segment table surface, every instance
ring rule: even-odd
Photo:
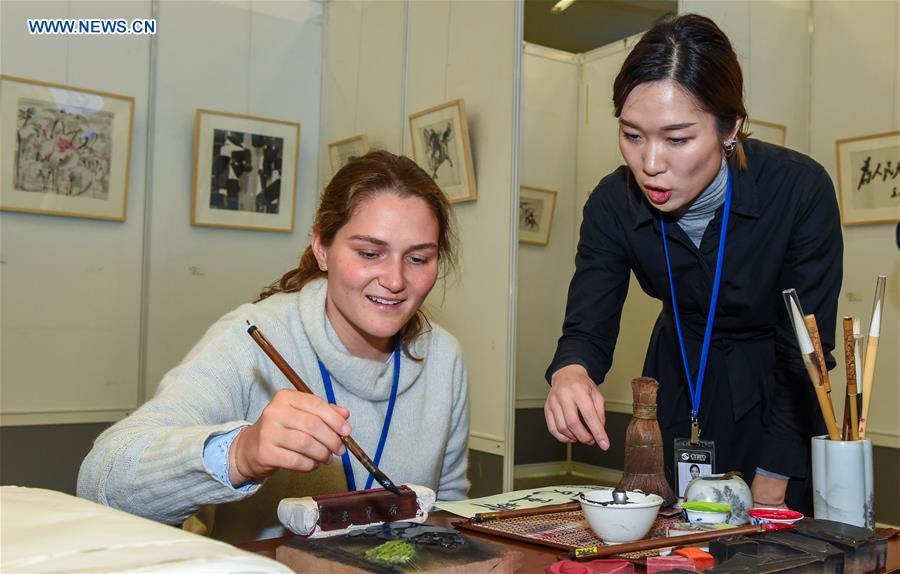
[[[469,530],[463,530],[464,535],[479,539],[489,541],[507,548],[519,551],[522,555],[523,572],[543,572],[545,567],[567,556],[564,551],[518,541],[506,538],[489,535]],[[294,536],[283,537],[236,544],[239,548],[270,557],[274,559],[276,548],[289,540]],[[887,572],[900,571],[900,535],[892,535],[888,542]],[[446,527],[453,523],[466,520],[462,517],[442,511],[431,514],[426,523]],[[643,567],[636,567],[636,572],[644,572]],[[881,534],[885,534],[884,529],[879,529]]]

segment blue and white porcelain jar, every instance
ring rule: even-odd
[[[731,507],[731,515],[727,523],[735,525],[742,525],[751,522],[747,512],[753,505],[751,490],[745,481],[737,474],[728,473],[695,478],[686,487],[684,497],[685,502],[697,501],[722,503]]]

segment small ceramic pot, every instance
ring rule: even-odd
[[[731,511],[730,507],[724,504],[712,502],[701,502],[695,501],[684,503],[683,508],[684,514],[687,522],[692,523],[721,524],[726,523],[730,517]]]
[[[686,486],[684,498],[686,502],[698,501],[723,503],[731,508],[731,515],[727,523],[734,525],[741,525],[749,523],[750,519],[746,511],[753,506],[751,490],[745,481],[738,475],[726,474],[695,478]]]

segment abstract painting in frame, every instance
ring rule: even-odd
[[[548,245],[553,221],[557,192],[550,190],[522,186],[520,190],[519,203],[519,242],[536,245]]]
[[[124,221],[126,217],[134,107],[134,97],[9,76],[0,76],[0,210],[117,221]]]
[[[331,169],[333,174],[349,162],[368,153],[369,149],[368,137],[366,133],[329,143],[328,150]]]
[[[219,227],[284,232],[293,232],[300,137],[300,123],[203,109],[197,109],[195,120],[193,189],[191,223],[196,226]]]
[[[748,118],[746,122],[745,129],[751,133],[751,137],[766,142],[781,146],[784,146],[786,142],[786,126],[775,123],[752,118]]]
[[[411,135],[413,159],[433,178],[452,203],[471,201],[477,199],[477,192],[464,100],[458,99],[409,115]]]
[[[875,223],[892,223],[900,220],[900,159],[900,131],[836,140],[838,186],[840,199],[842,221],[844,225],[853,225]]]

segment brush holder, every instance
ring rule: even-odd
[[[826,519],[871,529],[875,528],[872,447],[870,439],[851,441],[831,441],[827,435],[812,437],[812,461],[815,519]]]

